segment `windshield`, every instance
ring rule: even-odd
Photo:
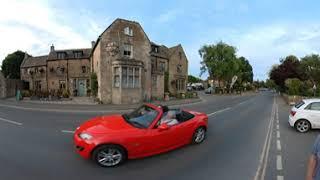
[[[305,102],[303,101],[298,102],[295,106],[295,108],[299,109],[299,108],[305,104]]]
[[[156,110],[148,106],[143,105],[143,106],[128,114],[124,114],[123,116],[126,121],[132,125],[139,128],[148,128],[156,117],[157,117],[158,113]]]

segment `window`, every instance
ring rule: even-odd
[[[301,102],[299,102],[294,106],[298,109],[306,103],[303,101],[299,101]]]
[[[122,88],[136,88],[140,87],[140,69],[135,67],[121,67],[121,85]],[[120,83],[120,72],[118,72],[120,69],[119,67],[116,67],[115,69],[115,73],[117,73],[113,76],[115,76],[114,81],[115,82],[114,87],[119,87]]]
[[[165,70],[165,63],[164,62],[160,62],[159,65],[159,70],[162,72],[166,71]]]
[[[114,87],[120,87],[120,68],[119,67],[115,67],[114,70]]]
[[[158,111],[148,106],[143,105],[134,111],[128,114],[124,114],[123,116],[126,121],[133,126],[140,128],[148,128],[152,123],[154,121],[158,114]]]
[[[57,58],[60,59],[65,59],[65,53],[63,52],[58,52],[57,54]]]
[[[83,54],[83,52],[81,51],[75,51],[73,52],[74,54],[74,58],[81,58]]]
[[[87,67],[86,66],[82,66],[81,69],[82,69],[82,73],[87,73]]]
[[[178,91],[183,90],[184,90],[185,87],[183,86],[185,86],[184,81],[184,79],[179,79],[177,80],[176,81],[176,88]]]
[[[182,65],[177,65],[177,72],[180,73],[182,72]]]
[[[152,52],[158,53],[159,51],[159,47],[155,46],[152,46]]]
[[[62,90],[66,89],[66,82],[64,80],[60,80],[59,82],[59,86],[60,90]]]
[[[313,102],[315,103],[311,103],[308,107],[309,111],[310,110],[320,111],[320,102]]]
[[[133,36],[133,32],[132,28],[128,27],[126,27],[125,29],[124,27],[124,32],[126,35]]]
[[[35,90],[40,91],[41,89],[41,81],[35,81]]]
[[[157,86],[157,77],[158,76],[154,75],[152,77],[152,86],[155,87]]]
[[[140,75],[140,71],[139,68],[133,68],[135,69],[134,72],[134,86],[135,88],[139,88],[140,86],[140,77],[139,79]]]
[[[132,56],[132,49],[133,49],[132,45],[126,44],[124,44],[124,56],[131,58]]]

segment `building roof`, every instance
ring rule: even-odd
[[[154,46],[158,47],[158,52],[151,51],[151,55],[154,56],[155,56],[167,59],[169,58],[168,50],[169,50],[166,46],[162,45],[159,45],[153,42],[149,43],[152,45],[150,46]]]
[[[29,67],[42,66],[46,66],[46,62],[48,58],[48,56],[46,55],[42,56],[35,56],[37,57],[28,56],[24,59],[20,67],[23,68]]]
[[[73,49],[59,50],[55,50],[50,52],[48,58],[48,60],[54,60],[58,59],[58,58],[57,54],[60,53],[65,53],[65,58],[63,59],[88,59],[90,58],[91,50],[93,49],[89,48],[85,48],[81,49]],[[78,51],[82,52],[82,56],[80,58],[76,58],[74,52],[80,52]]]

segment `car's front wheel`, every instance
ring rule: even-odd
[[[200,127],[196,129],[193,136],[192,143],[195,144],[199,144],[203,142],[205,140],[206,136],[206,129],[204,127]]]
[[[310,130],[311,129],[311,125],[309,121],[304,119],[300,119],[302,120],[298,120],[295,124],[295,127],[298,132],[303,133],[304,133]]]
[[[115,145],[102,145],[95,149],[92,154],[92,159],[99,165],[103,167],[113,167],[118,165],[122,163],[126,160],[127,157],[126,152],[121,146]]]

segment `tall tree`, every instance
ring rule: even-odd
[[[313,84],[319,84],[320,82],[320,56],[315,54],[310,54],[312,55],[308,55],[302,58],[301,59],[301,71],[305,73],[308,79],[312,81]]]
[[[281,64],[277,66],[273,66],[271,70],[269,75],[272,80],[283,90],[286,88],[285,85],[285,80],[289,78],[293,78],[304,79],[304,74],[300,69],[300,62],[298,58],[296,56],[290,55],[285,58],[280,60],[280,62]]]
[[[238,81],[241,83],[245,82],[249,82],[252,83],[253,79],[253,71],[252,67],[249,62],[245,57],[241,57],[237,59],[238,65],[239,63],[238,77]]]
[[[202,65],[200,69],[201,71],[200,75],[201,75],[205,72],[208,72],[211,78],[216,78],[219,82],[219,84],[221,80],[228,82],[230,82],[232,77],[234,76],[236,71],[238,70],[238,66],[235,62],[236,56],[236,48],[225,43],[221,42],[217,43],[219,44],[213,45],[204,45],[199,51],[199,55],[200,55],[202,59],[201,64]]]
[[[20,79],[20,66],[24,58],[25,54],[25,53],[21,51],[17,51],[13,53],[6,56],[7,57],[3,60],[1,68],[3,73],[5,77],[12,79]]]

